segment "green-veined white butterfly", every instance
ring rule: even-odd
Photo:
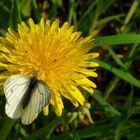
[[[16,75],[14,75],[10,77],[5,81],[4,86],[4,93],[6,97],[7,103],[6,101],[5,111],[8,116],[13,119],[16,119],[21,118],[22,123],[25,124],[29,124],[33,122],[36,118],[38,113],[43,110],[43,108],[49,104],[50,103],[51,95],[50,91],[48,87],[43,81],[39,80],[34,76],[30,77],[26,75],[20,74]]]

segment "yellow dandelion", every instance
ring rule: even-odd
[[[84,97],[79,89],[81,87],[86,90],[90,93],[93,93],[93,89],[97,87],[93,82],[88,79],[88,77],[98,77],[95,71],[95,67],[99,65],[95,62],[88,61],[89,59],[97,57],[100,54],[96,53],[89,53],[89,49],[93,48],[92,41],[92,36],[84,37],[86,38],[81,37],[81,32],[74,32],[74,26],[70,26],[66,21],[60,28],[59,25],[59,20],[56,20],[51,24],[49,20],[41,19],[40,24],[35,24],[33,20],[29,18],[28,25],[24,22],[18,25],[18,32],[14,32],[10,27],[7,32],[5,36],[0,38],[0,68],[1,72],[0,79],[1,84],[10,76],[16,74],[25,74],[31,76],[35,73],[39,79],[45,82],[48,86],[50,90],[52,95],[51,104],[54,108],[57,115],[60,116],[64,107],[62,97],[69,99],[76,107],[80,104],[83,105],[85,100]],[[48,112],[48,107],[44,107],[44,112],[47,116]]]

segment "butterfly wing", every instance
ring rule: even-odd
[[[23,124],[29,124],[33,122],[33,121],[37,116],[39,112],[43,110],[43,108],[49,104],[50,103],[51,95],[50,91],[47,85],[42,81],[38,81],[37,85],[36,86],[33,90],[31,94],[32,94],[31,97],[29,104],[28,104],[23,113],[21,117],[21,120]]]
[[[5,107],[5,111],[7,115],[11,118],[16,119],[20,117],[23,111],[22,104],[22,100],[27,89],[30,81],[30,77],[26,76],[27,75],[17,74],[19,75],[14,75],[7,79],[5,83],[4,84],[4,93],[6,97],[7,102]]]

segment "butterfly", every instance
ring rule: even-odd
[[[31,124],[36,118],[39,112],[41,112],[45,106],[46,106],[50,103],[51,97],[51,93],[46,83],[42,81],[37,79],[36,76],[29,77],[29,76],[21,74],[17,74],[10,77],[5,81],[4,86],[4,92],[6,99],[5,111],[7,115],[8,116],[13,119],[16,119],[21,118],[21,122],[24,124]]]

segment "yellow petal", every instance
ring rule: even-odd
[[[83,56],[83,58],[84,60],[88,60],[92,58],[95,58],[99,56],[99,53],[89,53]]]
[[[93,88],[84,86],[80,86],[91,94],[93,94],[94,91]]]
[[[59,92],[54,92],[56,93],[52,93],[52,100],[54,100],[54,105],[55,111],[58,116],[61,116],[62,112],[63,107],[64,108],[62,100],[60,95]]]
[[[46,117],[49,113],[49,107],[47,106],[43,109],[44,115],[46,115]]]
[[[73,86],[69,87],[71,86],[66,86],[67,90],[68,90],[69,94],[72,94],[70,95],[74,98],[82,105],[84,104],[85,99],[81,93],[81,92],[77,87]]]
[[[81,67],[95,67],[99,66],[99,64],[95,62],[87,61],[82,61],[80,64]]]
[[[76,71],[79,72],[80,72],[88,76],[95,77],[97,77],[98,76],[96,72],[86,69],[82,68],[80,68]]]
[[[96,84],[95,84],[87,78],[82,78],[84,79],[76,80],[76,81],[80,86],[84,86],[96,88],[97,87]]]
[[[79,105],[76,99],[71,96],[71,94],[70,94],[65,90],[64,89],[66,88],[61,88],[60,91],[63,96],[71,101],[75,107],[78,107]]]

